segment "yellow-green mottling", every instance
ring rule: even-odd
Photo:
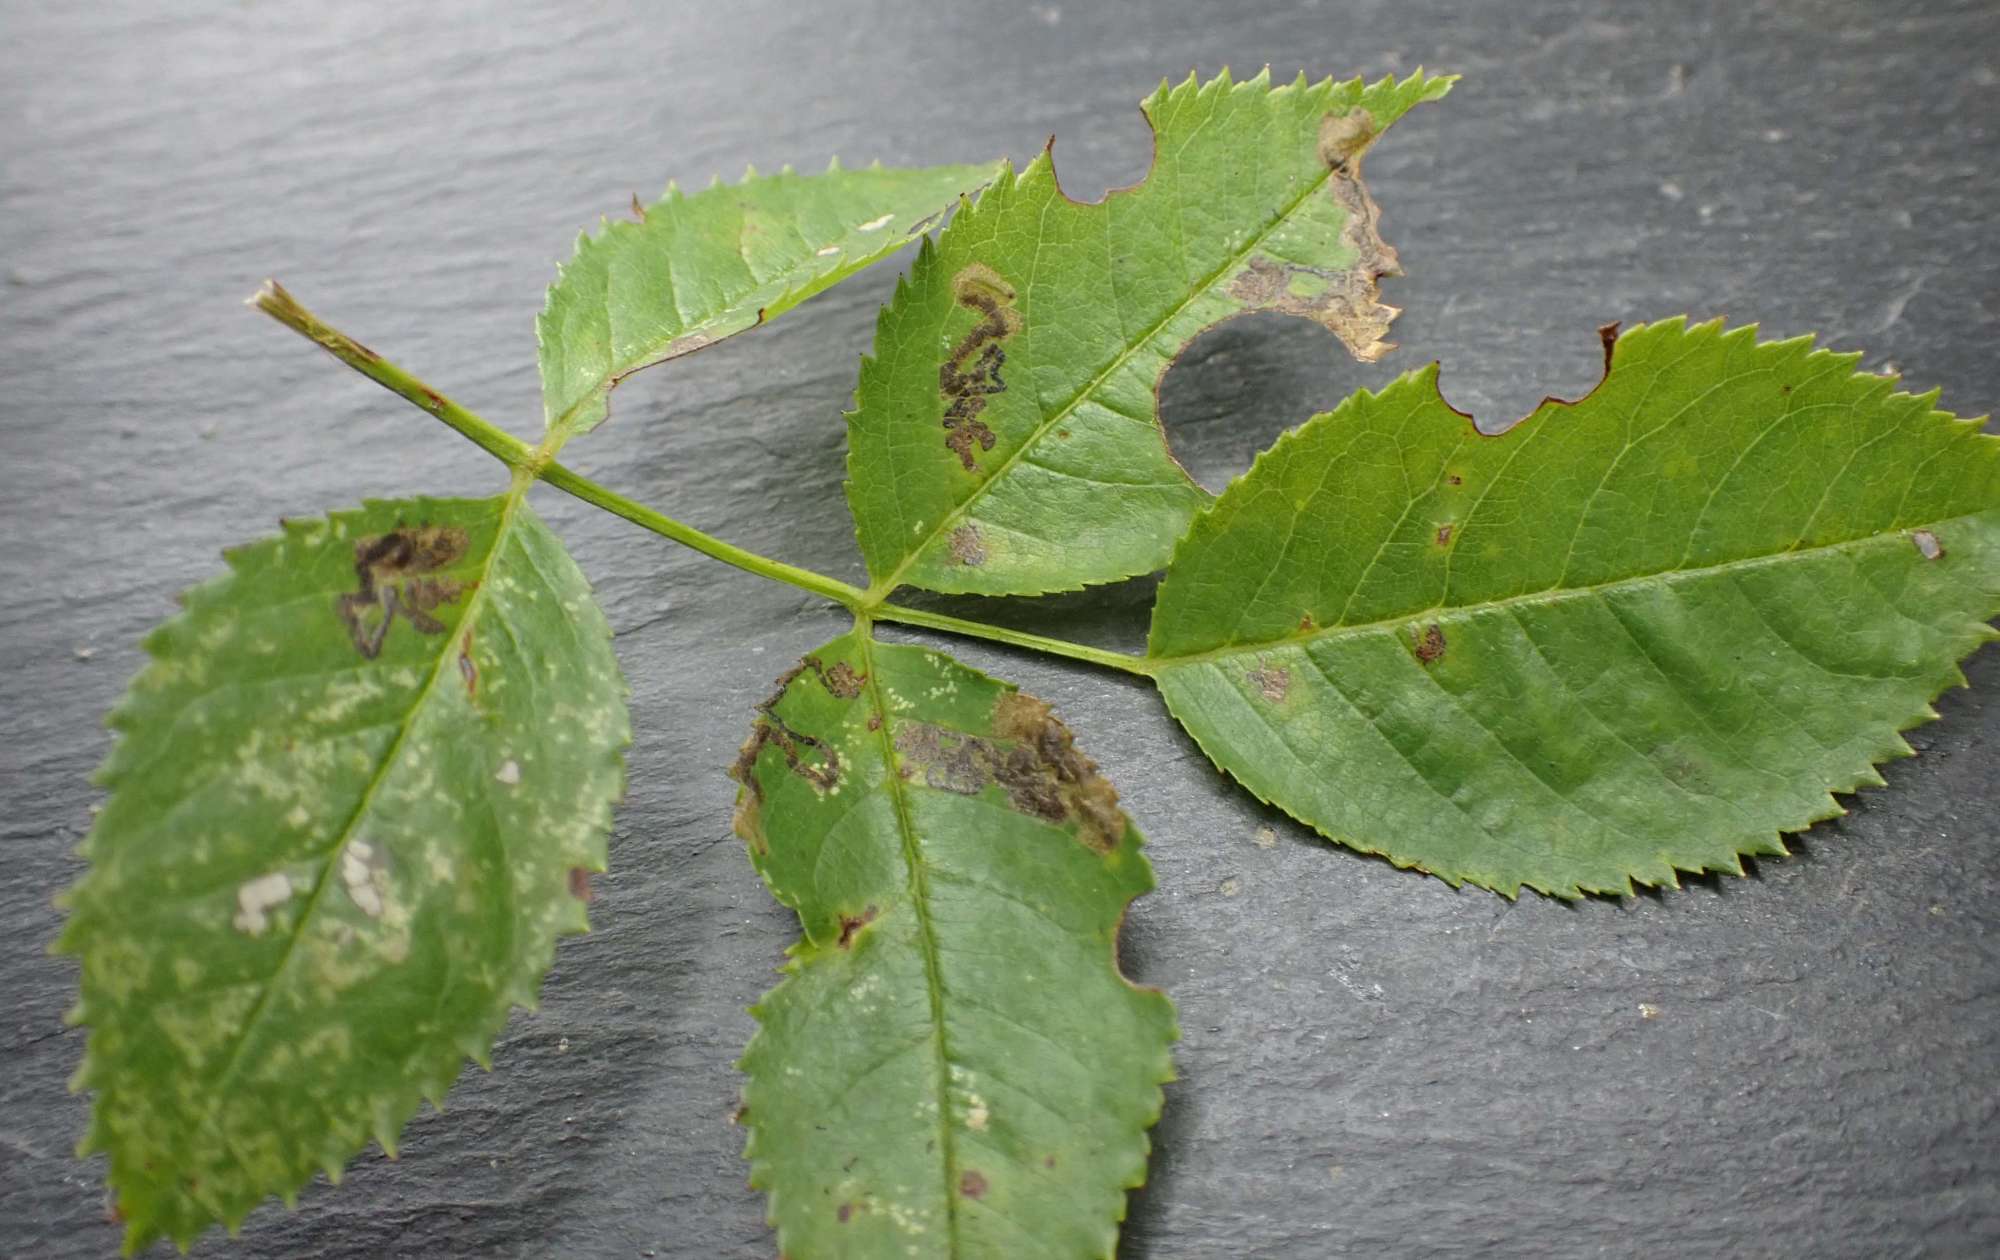
[[[186,594],[185,609],[146,640],[151,661],[109,720],[121,735],[100,776],[111,794],[82,848],[91,870],[69,894],[60,950],[79,957],[88,1048],[74,1085],[97,1095],[83,1152],[104,1151],[129,1250],[164,1235],[184,1246],[212,1222],[234,1227],[269,1194],[291,1199],[317,1171],[332,1177],[372,1138],[388,1151],[422,1099],[440,1100],[468,1056],[481,1061],[512,1004],[531,1005],[558,936],[587,926],[572,872],[603,870],[610,809],[620,791],[628,722],[607,626],[574,562],[516,493],[491,499],[378,502],[322,520],[286,523],[281,536],[228,553],[229,573]],[[362,589],[369,556],[376,558],[372,610],[390,621],[372,658],[340,604]],[[424,529],[447,545],[395,552]]]
[[[1128,983],[1117,968],[1117,932],[1128,904],[1153,886],[1138,831],[1118,808],[1115,795],[1045,705],[940,654],[848,634],[817,650],[766,705],[739,763],[738,829],[773,895],[799,913],[804,938],[791,950],[785,980],[753,1009],[760,1026],[743,1059],[751,1184],[767,1191],[779,1250],[791,1256],[906,1256],[1066,1260],[1113,1255],[1128,1188],[1142,1183],[1176,1028],[1166,996]]]

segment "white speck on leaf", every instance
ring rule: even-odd
[[[273,872],[244,883],[238,890],[239,912],[232,921],[235,928],[252,936],[259,936],[269,924],[265,911],[284,903],[293,892],[288,878],[283,872]]]
[[[510,786],[518,784],[521,778],[520,768],[517,762],[511,758],[504,761],[495,774],[495,779],[502,784]]]
[[[858,226],[856,230],[862,232],[871,232],[876,231],[886,226],[894,219],[894,214],[890,213]]]

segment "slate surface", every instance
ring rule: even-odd
[[[1148,140],[1131,103],[1192,66],[1378,73],[1428,65],[1468,76],[1451,100],[1413,115],[1369,158],[1369,176],[1411,275],[1391,285],[1404,350],[1374,368],[1349,363],[1316,327],[1252,320],[1206,335],[1165,390],[1174,445],[1218,487],[1278,432],[1353,389],[1440,356],[1453,400],[1495,422],[1595,380],[1598,322],[1717,312],[1784,334],[1816,330],[1975,414],[2000,399],[2000,263],[1994,255],[2000,18],[1991,3],[1139,5],[545,5],[30,5],[0,8],[0,520],[0,1254],[38,1257],[110,1254],[99,1164],[71,1160],[86,1104],[64,1092],[82,1037],[61,1025],[74,967],[44,956],[107,741],[97,722],[139,664],[136,642],[230,542],[365,496],[492,489],[486,457],[237,304],[264,275],[474,407],[527,433],[538,419],[531,314],[577,229],[664,184],[786,162],[1026,158],[1054,131],[1065,187],[1080,197],[1142,175]],[[1130,917],[1128,967],[1174,993],[1185,1030],[1151,1186],[1134,1198],[1124,1256],[1978,1256],[2000,1247],[1995,742],[2000,739],[2000,656],[1988,649],[1881,790],[1747,878],[1580,906],[1463,891],[1319,844],[1223,781],[1137,682],[972,644],[951,649],[1054,701],[1151,835],[1162,888]],[[729,836],[727,764],[773,676],[840,626],[817,602],[697,559],[549,492],[541,494],[618,627],[639,738],[590,937],[563,945],[540,1014],[514,1018],[493,1057],[410,1130],[399,1164],[371,1154],[289,1216],[271,1207],[204,1256],[768,1257],[775,1252],[728,1123],[751,1002],[793,934]],[[738,542],[851,578],[860,572],[840,492],[841,410],[894,269],[884,269],[759,333],[630,383],[613,424],[572,451],[601,478]],[[982,613],[1126,647],[1140,642],[1149,587],[1143,584]]]

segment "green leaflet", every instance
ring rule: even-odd
[[[1216,762],[1257,794],[1339,841],[1398,863],[1514,895],[1522,885],[1562,897],[1676,882],[1676,870],[1741,872],[1739,855],[1784,853],[1778,835],[1841,812],[1830,794],[1881,782],[1874,763],[1910,753],[1897,732],[1936,715],[1928,704],[1961,676],[1955,663],[1995,634],[1986,620],[2000,610],[2000,442],[1853,367],[1859,356],[1812,350],[1809,338],[1758,345],[1753,331],[1672,320],[1620,337],[1603,384],[1578,404],[1551,401],[1501,437],[1481,436],[1437,394],[1434,366],[1353,398],[1279,442],[1199,520],[1178,548],[1155,609],[1150,650],[1166,702]]]
[[[146,641],[152,660],[110,719],[121,736],[100,776],[112,792],[83,847],[91,870],[66,898],[69,915],[58,946],[83,964],[78,1019],[92,1026],[76,1086],[97,1092],[85,1151],[104,1150],[130,1250],[164,1234],[184,1246],[214,1221],[233,1227],[267,1194],[291,1199],[316,1171],[334,1178],[371,1137],[388,1150],[422,1098],[440,1099],[468,1055],[481,1060],[512,1004],[531,1004],[558,935],[584,930],[586,873],[600,870],[629,727],[608,628],[574,562],[515,492],[491,499],[374,502],[229,553],[229,573],[186,594],[185,609]]]
[[[774,317],[904,247],[958,200],[992,178],[995,165],[844,171],[836,163],[820,176],[799,176],[788,168],[771,178],[751,172],[736,186],[718,183],[690,196],[671,186],[665,197],[641,211],[641,221],[612,221],[595,237],[580,235],[575,258],[560,271],[537,325],[548,428],[565,436],[594,429],[607,415],[609,389],[632,372],[704,347]]]
[[[779,984],[754,1011],[761,1025],[743,1060],[752,1185],[768,1190],[780,1250],[797,1260],[842,1256],[1061,1258],[1112,1256],[1128,1188],[1141,1184],[1175,1032],[1172,1006],[1159,991],[1132,987],[1116,966],[1117,932],[1128,902],[1153,887],[1136,828],[1046,705],[933,651],[876,644],[863,631],[836,638],[780,682],[740,756],[737,829],[774,896],[798,912],[804,931]]]
[[[848,495],[875,595],[907,583],[945,592],[1023,594],[1068,589],[1157,570],[1207,496],[1172,458],[1157,419],[1156,383],[1187,343],[1208,326],[1245,311],[1276,310],[1325,323],[1363,360],[1390,348],[1380,340],[1395,312],[1377,301],[1375,278],[1398,272],[1396,256],[1375,231],[1376,210],[1358,176],[1362,151],[1412,105],[1443,96],[1453,79],[1415,74],[1401,81],[1269,85],[1268,72],[1237,86],[1224,74],[1206,84],[1164,85],[1141,106],[1155,133],[1155,164],[1144,183],[1087,206],[1064,197],[1047,151],[1016,176],[1009,169],[920,256],[879,320],[873,356],[864,360],[849,428]]]

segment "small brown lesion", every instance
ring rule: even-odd
[[[839,934],[836,943],[838,948],[845,950],[851,949],[856,935],[877,917],[878,912],[875,906],[869,905],[858,915],[841,914]]]
[[[473,584],[432,574],[459,561],[468,549],[468,534],[458,526],[401,526],[387,534],[359,539],[355,545],[355,568],[360,588],[336,599],[336,610],[358,652],[370,660],[378,657],[393,623],[399,615],[422,634],[444,634],[449,627],[432,614],[439,606],[456,601]],[[476,667],[468,681],[468,688],[476,684]],[[461,655],[462,670],[470,658]]]
[[[1006,391],[1007,385],[999,372],[1007,359],[1003,343],[1021,328],[1021,318],[1014,306],[1016,290],[989,267],[972,262],[953,278],[952,287],[957,303],[981,316],[971,329],[966,332],[939,369],[939,389],[947,404],[942,423],[946,432],[945,443],[969,473],[977,468],[975,451],[991,451],[998,439],[980,418],[989,397]]]
[[[1268,701],[1274,704],[1283,702],[1287,698],[1291,684],[1291,673],[1287,667],[1260,662],[1257,667],[1246,672],[1246,680]]]
[[[1420,631],[1413,631],[1413,651],[1418,661],[1423,665],[1428,666],[1444,656],[1447,650],[1446,638],[1439,624],[1434,622]]]
[[[989,555],[982,536],[977,527],[969,522],[959,525],[950,531],[947,541],[948,550],[955,564],[970,567],[977,567],[985,564]]]
[[[968,1169],[961,1175],[959,1183],[959,1192],[963,1197],[975,1200],[983,1199],[989,1188],[989,1184],[983,1173],[974,1169]]]
[[[1449,522],[1438,525],[1435,534],[1435,542],[1438,547],[1443,548],[1450,545],[1454,532],[1454,525]]]

